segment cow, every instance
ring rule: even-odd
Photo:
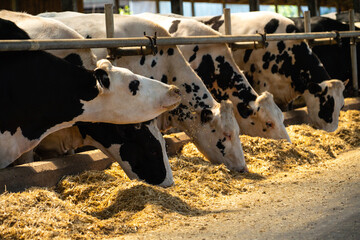
[[[6,19],[12,21],[20,28],[26,31],[27,34],[33,39],[84,39],[81,35],[72,29],[63,24],[58,21],[49,18],[47,19],[30,15],[25,13],[5,10],[0,10],[0,18]],[[96,68],[96,63],[97,59],[93,52],[89,49],[63,49],[59,50],[48,50],[46,51],[58,57],[66,59],[76,64],[92,70]],[[41,28],[41,31],[38,30]]]
[[[73,127],[62,129],[45,137],[35,148],[36,157],[43,159],[58,157],[74,153],[75,149],[85,146],[92,146],[98,148],[109,157],[117,161],[130,179],[136,179],[143,180],[150,184],[154,184],[165,187],[171,186],[173,183],[172,173],[167,155],[165,142],[156,124],[156,119],[145,123],[120,125],[100,123],[77,123]],[[59,39],[63,38],[72,39],[83,39],[83,37],[72,29],[60,22],[52,19],[46,19],[34,16],[28,14],[8,11],[0,11],[0,16],[12,21],[21,26],[29,34],[31,38],[40,39]],[[96,58],[90,49],[74,49],[70,50],[53,50],[47,51],[58,57],[64,57],[68,61],[91,70],[95,69],[92,65],[92,60]],[[33,149],[23,155],[12,164],[16,165],[34,161]]]
[[[58,130],[72,126],[77,122],[101,122],[119,124],[137,123],[150,120],[162,113],[177,107],[181,99],[178,88],[135,74],[127,69],[113,66],[108,60],[101,60],[97,62],[97,69],[89,71],[81,67],[77,66],[44,51],[9,51],[0,53],[1,86],[0,103],[3,112],[0,117],[0,168],[6,167],[22,154],[33,148],[46,136]],[[11,21],[0,19],[0,39],[30,39],[28,34]],[[154,90],[158,95],[153,95]]]
[[[312,51],[317,55],[327,71],[332,78],[338,79],[344,82],[348,79],[352,80],[352,71],[350,53],[350,38],[342,38],[338,44],[334,45],[327,45],[313,46]],[[317,32],[340,31],[349,31],[349,25],[333,19],[325,17],[316,16],[310,18],[311,28],[311,32]],[[291,18],[294,22],[299,32],[304,32],[304,18]],[[346,94],[351,96],[352,89],[351,88],[351,84],[348,84]],[[357,69],[360,70],[360,55],[358,54],[357,57]],[[358,43],[356,48],[359,53],[360,50],[360,46]],[[356,31],[360,30],[359,28],[355,28]]]
[[[226,44],[196,44],[194,45],[182,45],[178,46],[185,57],[196,72],[201,78],[213,96],[217,101],[226,100],[230,100],[233,104],[235,115],[240,128],[240,132],[247,135],[271,138],[276,139],[285,139],[291,142],[283,123],[284,118],[282,112],[275,103],[271,94],[267,92],[258,95],[249,83],[244,75],[234,61],[231,51]],[[162,16],[157,14],[147,13],[143,13],[135,15],[156,22],[165,28],[173,37],[194,36],[201,36],[220,35],[219,33],[207,26],[193,19],[186,19]]]
[[[128,68],[134,72],[156,79],[161,79],[162,82],[170,83],[174,84],[180,88],[182,96],[182,100],[179,107],[160,116],[158,120],[160,129],[164,130],[170,127],[174,127],[183,131],[190,137],[199,150],[211,162],[217,164],[224,163],[228,169],[242,172],[247,170],[239,137],[239,127],[234,116],[232,103],[229,101],[224,101],[217,103],[202,81],[191,68],[189,64],[176,46],[157,46],[157,51],[154,55],[132,56],[123,56],[114,60],[115,65]],[[140,37],[144,36],[144,31],[148,35],[157,33],[157,36],[170,36],[164,28],[150,21],[134,16],[128,16],[114,15],[114,37]],[[95,38],[102,38],[106,37],[105,26],[105,19],[104,14],[84,14],[79,16],[67,17],[54,17],[79,33],[84,37]],[[106,49],[93,49],[96,56],[100,59],[106,57],[107,53]]]
[[[258,93],[268,91],[273,94],[275,102],[283,109],[292,101],[301,95],[305,100],[310,121],[317,128],[332,132],[337,129],[340,110],[344,104],[343,91],[346,85],[339,80],[331,79],[329,75],[318,58],[311,50],[306,42],[301,40],[293,40],[291,41],[269,41],[264,49],[233,50],[233,55],[236,62],[244,71],[247,78],[251,84]],[[233,35],[250,34],[295,33],[297,29],[293,21],[279,14],[270,12],[249,12],[247,13],[235,13],[231,14],[231,26]],[[205,17],[194,17],[199,21],[224,34],[224,20],[222,15],[217,16]]]

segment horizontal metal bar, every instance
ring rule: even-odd
[[[146,46],[150,46],[150,41],[144,37],[140,37],[136,38],[89,39],[62,39],[40,40],[0,40],[0,51],[11,51],[34,50],[67,49],[86,48],[108,48],[125,47]],[[176,37],[158,37],[156,42],[158,46],[165,45],[177,45],[200,44],[234,43],[235,42],[246,42],[253,41],[262,42],[262,37],[258,34],[251,34],[249,35],[215,36],[198,36]],[[266,41],[296,40],[326,38],[336,38],[336,32],[325,32],[323,33],[301,33],[279,34],[270,34],[266,35]],[[360,31],[344,31],[339,33],[341,38],[350,37],[360,37]]]

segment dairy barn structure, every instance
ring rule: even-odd
[[[81,149],[72,155],[0,169],[0,238],[9,239],[60,238],[99,239],[115,238],[132,239],[238,239],[244,236],[249,239],[330,238],[355,239],[359,236],[360,204],[360,152],[360,101],[356,87],[346,99],[340,115],[338,130],[331,132],[315,129],[309,124],[305,107],[284,112],[284,121],[292,142],[240,135],[246,161],[250,171],[246,174],[228,170],[224,165],[212,165],[183,132],[164,135],[175,184],[167,189],[137,180],[130,180],[115,161],[98,150]],[[114,4],[113,12],[118,14],[118,9],[130,5],[130,13],[134,13],[131,8],[141,10],[144,5],[156,13],[173,13],[191,16],[197,16],[197,8],[207,3],[217,4],[221,9],[240,4],[250,11],[258,11],[270,4],[277,13],[284,5],[296,6],[298,16],[303,16],[306,9],[311,16],[320,16],[322,6],[336,10],[335,18],[347,18],[347,11],[353,9],[352,17],[356,22],[360,7],[360,0],[331,1],[309,0],[277,0],[169,1],[138,1],[60,0],[56,1],[24,0],[2,0],[0,8],[34,15],[45,12],[75,11],[83,13],[104,12],[104,4]],[[267,39],[252,41],[252,48],[263,48],[273,36],[269,34]],[[343,33],[330,32],[327,41],[337,44]],[[158,43],[171,40],[157,37]],[[354,35],[352,43],[355,47],[358,35]],[[39,41],[39,49],[44,49]],[[310,47],[313,42],[308,38]],[[182,39],[174,39],[180,43]]]

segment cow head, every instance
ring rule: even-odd
[[[135,74],[127,69],[113,66],[108,60],[103,59],[103,60],[98,61],[94,74],[97,81],[97,86],[100,93],[97,100],[93,105],[92,110],[97,114],[101,113],[99,117],[101,122],[108,122],[112,123],[115,117],[117,124],[120,119],[124,119],[123,123],[134,123],[144,121],[155,118],[160,114],[168,110],[171,110],[177,106],[181,99],[179,89],[174,86],[170,86],[166,84]],[[116,105],[116,110],[114,114],[114,108]],[[97,108],[99,112],[95,112]]]
[[[328,80],[323,82],[319,84],[315,83],[309,83],[305,92],[303,96],[306,102],[308,114],[312,124],[317,128],[332,132],[336,130],[338,126],[340,110],[344,105],[344,99],[343,92],[348,81],[344,82],[337,80]]]
[[[57,157],[62,156],[70,150],[76,149],[83,146],[92,146],[98,148],[109,157],[117,161],[129,178],[143,180],[150,184],[159,185],[165,187],[173,185],[173,177],[166,152],[165,142],[156,124],[156,120],[137,124],[125,124],[121,125],[101,123],[93,123],[79,122],[73,127],[60,130],[44,138],[36,148],[36,154],[42,159]]]
[[[243,119],[240,123],[240,131],[244,134],[252,136],[262,136],[267,138],[278,139],[285,139],[290,142],[290,138],[283,123],[284,119],[284,115],[279,108],[275,103],[272,96],[273,95],[266,91],[259,95],[256,100],[251,102],[247,105],[243,104],[238,104],[238,110],[242,115]]]
[[[223,101],[219,104],[215,104],[213,108],[207,108],[195,110],[182,106],[169,113],[167,120],[172,121],[171,125],[184,129],[185,133],[190,136],[199,150],[210,162],[217,164],[224,163],[228,169],[240,172],[244,172],[248,171],[245,161],[239,137],[239,128],[233,113],[233,104],[229,101]]]

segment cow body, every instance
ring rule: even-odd
[[[245,73],[249,81],[257,92],[270,91],[274,96],[275,102],[280,106],[285,106],[299,96],[303,97],[306,103],[309,117],[315,127],[329,131],[333,131],[337,129],[340,110],[344,103],[343,95],[344,85],[340,80],[331,80],[329,75],[317,57],[304,41],[297,40],[295,41],[270,41],[267,46],[263,49],[252,50],[252,49],[233,51],[233,55],[236,62]],[[250,12],[248,13],[236,13],[231,15],[232,35],[244,34],[269,33],[292,33],[297,31],[293,21],[279,14],[268,12]],[[215,17],[197,17],[196,19],[224,34],[223,16],[217,16]],[[313,91],[315,86],[316,92]]]
[[[146,121],[155,117],[163,112],[176,107],[180,98],[177,88],[137,75],[126,69],[112,66],[110,62],[106,60],[98,61],[96,71],[89,71],[42,51],[20,51],[16,52],[1,52],[0,57],[2,74],[1,79],[1,92],[0,103],[3,109],[3,113],[0,118],[0,168],[6,167],[22,154],[33,148],[46,136],[58,130],[71,126],[78,121],[93,122],[104,122],[120,124]],[[0,39],[29,39],[28,35],[11,21],[0,19]],[[142,104],[145,108],[134,109],[128,101],[131,97],[135,104]],[[150,90],[158,91],[159,96],[149,100]],[[138,87],[135,95],[129,86],[135,83]]]
[[[156,120],[152,120],[151,122],[121,125],[100,123],[78,123],[73,127],[62,129],[46,137],[39,143],[35,149],[36,155],[42,159],[57,157],[74,152],[74,149],[85,146],[92,146],[101,150],[104,154],[118,162],[130,179],[138,179],[146,181],[147,183],[154,184],[166,187],[173,184],[173,178],[166,150],[165,142],[156,124]],[[55,20],[36,17],[28,14],[8,11],[0,11],[0,15],[21,25],[24,30],[29,32],[32,38],[49,39],[57,38],[78,39],[83,39],[83,37],[72,29],[60,22]],[[88,59],[95,59],[95,56],[90,49],[76,49],[72,50],[55,50],[49,52],[59,57],[64,57],[68,61],[73,61],[78,56],[79,61],[73,63],[81,65],[90,70],[94,69],[90,61],[86,64]],[[20,164],[33,161],[33,152],[31,151],[21,156],[15,163]]]
[[[235,115],[240,128],[241,133],[253,136],[257,136],[278,139],[285,139],[290,140],[283,123],[284,118],[281,111],[275,103],[271,94],[265,92],[259,96],[254,90],[248,82],[246,78],[234,61],[231,51],[226,44],[200,44],[198,45],[180,45],[179,47],[185,57],[189,62],[191,66],[201,78],[213,96],[217,101],[226,100],[230,100],[233,104]],[[195,20],[162,16],[157,14],[147,13],[136,15],[153,21],[163,26],[173,37],[192,36],[201,36],[220,35],[219,33]]]
[[[336,45],[329,45],[313,46],[312,50],[319,58],[323,64],[325,68],[331,77],[337,79],[344,81],[348,79],[352,79],[351,59],[350,54],[350,43],[349,38],[342,38],[340,43]],[[349,25],[336,20],[329,18],[316,16],[311,18],[311,32],[317,32],[340,31],[349,31]],[[304,32],[304,18],[291,18],[300,32]],[[357,67],[360,71],[360,56],[358,53],[357,58]],[[360,52],[360,45],[357,43],[357,52]],[[352,87],[350,83],[347,87]],[[354,29],[359,31],[359,28]]]
[[[239,129],[234,116],[231,102],[225,101],[220,104],[215,101],[205,86],[186,61],[176,46],[158,46],[158,53],[154,56],[127,56],[115,60],[115,64],[118,66],[126,67],[137,73],[146,75],[151,78],[160,79],[164,82],[176,84],[180,89],[182,94],[182,101],[178,108],[174,110],[162,115],[159,121],[162,130],[170,127],[175,127],[182,130],[189,136],[190,136],[200,151],[213,163],[223,163],[230,169],[240,171],[246,170],[246,166],[240,141],[238,137]],[[134,16],[123,16],[115,15],[114,20],[115,30],[114,37],[141,37],[144,33],[151,35],[156,32],[158,36],[169,36],[165,29],[154,23]],[[93,38],[102,38],[106,37],[105,26],[105,18],[103,14],[85,14],[80,16],[56,18],[75,30],[83,36],[87,36]],[[94,49],[95,55],[99,58],[105,57],[107,53],[105,49]]]
[[[72,29],[63,24],[58,21],[48,18],[43,18],[35,16],[30,15],[25,13],[16,12],[5,10],[0,10],[0,18],[2,18],[14,22],[17,26],[26,31],[31,39],[84,39],[82,36]],[[72,62],[82,66],[87,69],[91,70],[95,69],[96,65],[96,57],[90,49],[62,49],[60,50],[45,50],[48,52],[58,57],[68,59]]]

